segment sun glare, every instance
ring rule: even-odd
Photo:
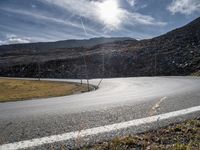
[[[99,4],[99,9],[98,11],[100,19],[108,26],[113,28],[114,27],[116,28],[120,23],[121,22],[120,19],[120,8],[119,8],[117,0],[107,0],[103,1],[103,2]]]

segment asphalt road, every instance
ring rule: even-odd
[[[21,141],[61,134],[70,132],[83,130],[101,126],[125,122],[131,120],[157,115],[192,107],[200,105],[200,78],[196,77],[142,77],[140,78],[120,78],[104,79],[98,90],[81,94],[54,98],[3,103],[0,103],[0,145]],[[50,148],[59,149],[63,147],[67,149],[72,149],[72,148],[90,144],[107,140],[117,135],[119,136],[134,133],[142,132],[150,129],[155,128],[186,119],[200,116],[200,111],[195,111],[197,112],[185,115],[180,117],[176,117],[155,123],[149,123],[148,126],[144,125],[119,131],[112,132],[105,134],[92,136],[85,139],[74,139],[67,142],[65,141],[49,144],[39,146],[39,149],[48,149]],[[100,79],[90,80],[90,84],[97,85]],[[33,147],[30,149],[38,149],[38,147]],[[68,80],[60,80],[63,81],[70,81]],[[74,80],[72,80],[78,82],[80,81]]]

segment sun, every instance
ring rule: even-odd
[[[100,18],[107,26],[112,27],[117,27],[120,23],[121,22],[120,19],[120,10],[117,0],[106,0],[104,1],[100,3],[99,2],[98,13]]]

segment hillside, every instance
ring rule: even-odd
[[[53,42],[42,42],[34,43],[16,44],[4,45],[0,46],[0,54],[7,53],[8,53],[9,50],[9,53],[17,53],[21,54],[23,52],[29,53],[36,52],[40,53],[43,52],[55,51],[55,49],[61,49],[72,48],[83,47],[88,48],[92,47],[96,45],[102,44],[115,42],[117,41],[134,40],[136,40],[128,37],[114,37],[110,38],[100,37],[99,38],[95,38],[79,40],[74,39],[70,40],[59,41]]]
[[[1,67],[0,68],[0,76],[38,77],[38,66],[40,66],[40,74],[42,77],[67,78],[84,78],[87,76],[86,71],[87,70],[89,78],[106,77],[116,77],[139,76],[170,75],[188,75],[200,71],[200,18],[197,19],[183,27],[174,30],[158,37],[151,39],[138,41],[131,39],[110,41],[102,44],[101,42],[88,43],[90,46],[81,45],[81,47],[74,47],[71,45],[64,45],[61,47],[52,47],[50,43],[47,47],[38,46],[33,48],[27,47],[33,44],[25,44],[15,45],[13,49],[13,45],[3,46],[0,47]],[[87,69],[85,65],[85,61],[87,65]]]
[[[95,38],[83,40],[69,40],[53,42],[34,43],[18,44],[4,45],[0,46],[0,66],[10,66],[22,64],[27,64],[40,61],[45,62],[51,60],[64,59],[71,58],[72,55],[76,55],[79,53],[84,52],[84,50],[100,44],[111,43],[119,41],[131,40],[136,41],[135,39],[124,37],[120,37],[106,38],[103,37],[99,38]]]

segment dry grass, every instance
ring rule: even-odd
[[[16,101],[21,100],[33,99],[42,98],[53,97],[60,96],[69,95],[80,92],[84,92],[87,91],[86,85],[83,85],[71,83],[62,82],[44,81],[40,81],[22,80],[10,79],[0,78],[0,102]]]
[[[191,120],[181,123],[173,125],[170,125],[167,127],[137,135],[131,135],[124,137],[118,137],[110,141],[98,144],[91,147],[89,147],[84,149],[97,150],[149,150],[200,150],[200,120],[199,118],[197,119]]]
[[[200,70],[192,74],[192,76],[200,76]]]

